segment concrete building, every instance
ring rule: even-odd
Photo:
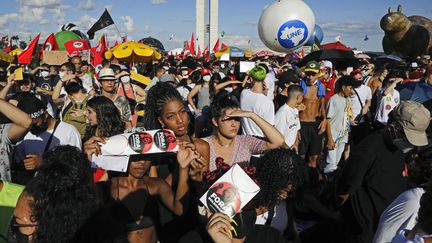
[[[197,43],[196,47],[199,45],[202,51],[208,43],[210,52],[218,38],[218,0],[196,0],[196,42]],[[207,1],[209,2],[208,4],[209,8],[209,12],[207,15]],[[207,30],[207,26],[209,26],[209,32],[206,36]],[[206,18],[208,15],[208,24],[206,24]]]

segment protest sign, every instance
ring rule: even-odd
[[[221,212],[226,214],[232,218],[237,213],[259,192],[260,188],[244,171],[239,165],[235,164],[222,176],[216,181],[200,199],[200,200],[212,213]]]
[[[45,64],[52,65],[61,65],[64,63],[68,62],[68,52],[66,51],[43,51],[43,60],[42,60]]]

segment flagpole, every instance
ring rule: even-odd
[[[121,41],[122,37],[121,32],[119,30],[116,24],[114,22],[114,25],[119,35]]]

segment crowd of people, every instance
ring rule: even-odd
[[[101,69],[97,69],[78,56],[61,65],[25,66],[22,80],[14,74],[19,64],[0,68],[0,242],[214,242],[218,243],[255,242],[396,242],[432,242],[432,149],[430,145],[430,107],[411,100],[401,100],[399,88],[408,83],[432,85],[432,60],[417,59],[407,66],[361,59],[352,67],[342,61],[318,60],[306,62],[287,56],[254,57],[255,66],[246,72],[241,70],[238,57],[227,61],[189,56],[180,58],[173,56],[143,64],[120,63],[115,60],[104,60]],[[178,152],[130,155],[126,172],[107,171],[92,163],[94,157],[102,154],[101,146],[114,136],[128,131],[168,129],[175,134],[179,147]],[[259,193],[232,218],[220,212],[211,212],[198,200],[219,177],[235,164],[239,164],[260,187]],[[152,82],[146,85],[131,78],[131,70],[150,77]]]

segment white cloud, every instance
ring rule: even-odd
[[[121,16],[120,19],[123,20],[124,24],[124,28],[127,33],[134,33],[135,31],[134,22],[131,16]]]
[[[44,8],[48,7],[52,8],[53,7],[57,7],[61,5],[62,1],[63,0],[17,0],[18,4],[18,6],[38,7],[42,7]]]
[[[151,0],[151,4],[155,5],[159,5],[167,3],[167,0]]]
[[[86,1],[81,1],[79,4],[79,8],[83,10],[90,11],[88,10],[93,10],[95,7],[93,1],[94,0],[84,0]]]

